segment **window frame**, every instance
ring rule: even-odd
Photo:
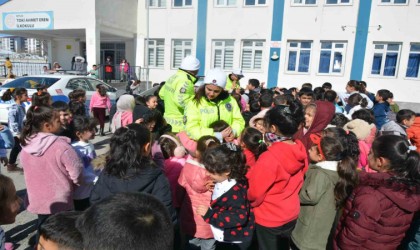
[[[415,45],[420,46],[420,42],[412,42],[414,43],[410,43],[410,48],[408,58],[407,65],[406,65],[407,67],[404,75],[404,79],[411,80],[420,80],[420,65],[419,63],[417,74],[418,74],[417,77],[409,77],[407,76],[408,64],[410,59],[410,55],[413,54],[419,54],[420,56],[420,51],[411,51],[412,49],[412,45]]]
[[[320,0],[315,0],[315,3],[313,4],[308,4],[305,2],[309,0],[300,0],[303,2],[301,3],[296,3],[295,0],[291,0],[290,4],[291,6],[300,7],[313,7],[318,5],[318,1]]]
[[[154,6],[150,4],[151,3],[149,2],[153,0],[146,0],[146,8],[148,7],[152,9],[162,9],[167,7],[166,4],[167,0],[156,0],[158,4],[156,5],[158,6]],[[159,6],[159,2],[162,3],[164,3],[163,6],[161,6],[163,5]]]
[[[215,68],[220,66],[215,66],[216,55],[215,51],[218,50],[222,50],[222,55],[221,64],[220,68],[221,68],[224,70],[231,70],[234,68],[235,48],[235,40],[233,39],[216,39],[212,40],[212,53],[211,64],[212,68]],[[230,49],[231,48],[232,50],[232,66],[231,68],[227,67],[224,67],[225,63],[226,56],[226,49]],[[230,46],[226,46],[226,42],[232,42],[234,43]],[[216,43],[218,42],[222,42],[224,44],[221,46],[217,46]]]
[[[255,4],[251,5],[246,4],[246,0],[243,0],[243,6],[246,7],[261,7],[268,6],[268,5],[267,1],[269,0],[265,0],[265,3],[263,4],[259,4],[258,1],[260,0],[255,0]]]
[[[391,2],[387,3],[389,2],[381,2],[384,0],[377,0],[379,1],[378,5],[387,6],[391,6],[389,5],[394,6],[404,6],[409,4],[409,0],[405,0],[407,1],[404,3],[395,3],[395,0],[388,0]]]
[[[188,55],[194,55],[193,52],[194,47],[193,46],[193,39],[172,39],[171,42],[171,60],[170,65],[171,69],[178,69],[180,66],[181,65],[177,66],[175,64],[175,54],[174,56],[175,48],[175,42],[178,41],[182,41],[182,45],[181,46],[182,52],[181,61],[182,63],[182,59],[186,57],[187,56],[185,52],[186,49],[188,49],[188,46],[183,43],[188,42],[189,42],[191,43],[190,47],[191,53]]]
[[[266,44],[266,40],[262,39],[242,39],[241,42],[240,62],[240,68],[249,72],[261,72],[263,71],[264,57],[264,52]],[[243,66],[244,51],[247,47],[249,50],[249,47],[252,49],[251,68],[247,68]],[[259,68],[255,68],[255,53],[257,50],[261,50],[261,67]],[[245,47],[244,44],[246,42],[252,42],[252,46],[247,46]],[[256,44],[254,44],[259,42],[263,42],[262,46],[256,46]]]
[[[182,2],[182,6],[175,6],[175,1],[177,0],[172,0],[172,8],[192,8],[193,6],[193,1],[191,0],[191,5],[185,5],[185,2],[188,0],[181,0]]]
[[[150,44],[146,44],[146,49],[147,47],[146,54],[147,66],[150,68],[154,68],[163,69],[165,66],[165,39],[163,38],[154,38],[152,39],[145,39],[145,43],[147,43],[151,41],[155,42],[154,43],[153,47],[155,56],[154,58],[155,62],[152,66],[152,64],[150,64],[149,55],[149,51],[151,47]],[[157,49],[159,48],[163,48],[163,64],[160,66],[157,65],[158,59],[157,61],[158,56]],[[159,41],[163,41],[163,45],[157,45],[158,40]]]
[[[349,3],[342,3],[343,0],[337,0],[337,3],[327,3],[328,0],[325,0],[324,3],[325,6],[349,6],[353,5],[353,0],[349,0]]]
[[[311,73],[311,67],[312,53],[314,41],[312,40],[288,40],[287,42],[286,57],[285,68],[285,72],[286,74],[290,74],[307,75]],[[309,56],[308,71],[306,72],[300,72],[298,71],[299,67],[299,62],[301,61],[296,60],[295,70],[293,71],[288,70],[289,61],[290,57],[290,51],[296,51],[296,59],[300,59],[300,53],[302,49],[301,46],[302,41],[303,42],[310,42],[311,46],[309,50]],[[292,43],[299,43],[299,45],[297,49],[291,47],[290,44]],[[304,50],[308,50],[309,49],[303,48]]]
[[[227,2],[229,0],[223,0],[224,2],[224,4],[217,4],[217,0],[214,0],[214,2],[213,6],[216,8],[232,8],[237,7],[237,3],[238,5],[237,1],[239,0],[235,0],[235,3],[231,5],[228,5]]]
[[[369,72],[369,76],[371,77],[378,78],[382,78],[393,79],[398,77],[399,66],[401,58],[402,44],[401,42],[373,42],[373,54],[371,57]],[[395,66],[395,75],[393,76],[388,76],[384,75],[386,57],[388,50],[388,45],[399,45],[398,53],[397,58],[398,56]],[[381,65],[379,74],[372,74],[374,59],[376,53],[382,53]],[[382,45],[385,47],[382,49],[378,49],[374,48],[378,45]],[[396,52],[392,50],[391,50],[388,52]],[[385,48],[386,45],[386,50]]]
[[[325,40],[321,40],[319,44],[320,44],[319,57],[317,72],[316,74],[322,76],[343,76],[345,71],[345,67],[346,53],[348,41],[341,41]],[[329,73],[323,73],[319,72],[319,68],[320,64],[321,56],[322,51],[329,51],[331,52],[330,57]],[[339,73],[333,72],[334,64],[335,64],[334,59],[334,53],[337,52],[341,52],[342,56],[341,65],[341,69]],[[323,49],[322,47],[322,43],[326,43],[328,42],[332,43],[331,49]],[[338,44],[343,44],[343,48],[335,48],[335,44],[336,46]],[[330,59],[332,58],[333,60]]]

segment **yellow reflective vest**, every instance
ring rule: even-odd
[[[215,132],[208,126],[212,123],[219,120],[223,120],[228,123],[234,132],[236,137],[240,135],[245,126],[245,122],[242,115],[239,107],[236,101],[232,96],[228,95],[226,99],[220,100],[216,103],[209,100],[203,96],[198,105],[194,100],[189,103],[186,109],[185,116],[185,129],[189,137],[196,140],[205,135],[210,135],[214,136]]]
[[[197,80],[196,77],[182,70],[178,70],[178,72],[172,76],[167,80],[165,84],[159,92],[159,96],[164,102],[164,106],[165,110],[164,117],[168,124],[172,125],[172,132],[176,133],[184,130],[184,125],[183,120],[185,107],[189,101],[193,98],[194,94],[194,84]]]
[[[230,75],[228,75],[227,78],[226,83],[225,90],[230,91],[232,90],[233,81],[230,79]],[[240,89],[240,84],[238,80],[236,87],[234,88],[236,89]]]

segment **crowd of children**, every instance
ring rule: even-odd
[[[23,171],[27,190],[24,208],[38,216],[37,249],[161,249],[262,249],[419,249],[420,239],[420,146],[419,114],[407,109],[398,109],[389,90],[381,89],[375,95],[367,91],[365,82],[350,80],[343,93],[334,91],[330,82],[316,88],[306,82],[300,90],[282,88],[264,89],[257,79],[250,79],[246,90],[236,87],[226,90],[226,74],[214,70],[207,78],[191,99],[185,98],[184,130],[174,131],[164,118],[165,108],[157,94],[144,97],[123,94],[112,108],[105,88],[99,85],[88,106],[94,118],[85,109],[86,93],[78,88],[69,95],[70,103],[52,102],[48,92],[39,91],[27,112],[22,104],[28,98],[26,89],[8,90],[1,98],[13,104],[9,110],[9,126],[0,126],[0,156],[8,171]],[[11,179],[0,174],[0,225],[13,223],[21,203]],[[94,167],[92,162],[96,158],[95,147],[90,141],[98,134],[104,135],[106,109],[110,114],[112,135],[102,168]],[[1,249],[5,249],[5,233],[0,229]],[[17,167],[16,160],[19,153],[21,168]],[[12,149],[8,158],[5,149]]]

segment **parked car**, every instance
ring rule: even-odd
[[[36,92],[36,86],[43,85],[47,86],[49,92],[54,102],[58,100],[69,102],[68,95],[71,91],[79,88],[85,90],[87,99],[86,104],[88,107],[89,105],[91,97],[96,90],[96,85],[103,84],[107,90],[108,95],[111,99],[111,103],[114,103],[118,96],[125,92],[122,90],[118,90],[102,81],[86,76],[53,74],[51,75],[39,75],[22,77],[12,81],[0,87],[0,96],[2,96],[5,91],[10,88],[26,88],[28,91],[28,101],[25,105],[29,107],[30,105],[32,95]],[[11,104],[0,103],[0,123],[8,123],[8,108]]]

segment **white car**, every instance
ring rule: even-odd
[[[12,81],[0,87],[0,96],[2,96],[5,91],[10,88],[26,88],[28,91],[28,98],[31,98],[36,91],[36,86],[43,85],[47,86],[49,92],[52,97],[53,101],[69,101],[68,94],[72,91],[79,88],[85,90],[87,99],[86,104],[88,108],[91,97],[96,90],[96,85],[101,84],[107,88],[107,92],[112,104],[116,102],[115,101],[120,95],[124,93],[124,90],[119,90],[99,80],[87,76],[52,74],[50,75],[39,75],[22,77]],[[11,104],[0,103],[0,123],[8,123],[8,108]],[[28,99],[29,103],[26,105],[30,105],[31,99]]]

